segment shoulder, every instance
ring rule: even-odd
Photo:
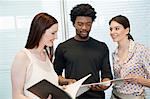
[[[107,48],[107,44],[106,43],[95,39],[91,37],[90,36],[90,40],[95,43],[101,47]]]
[[[62,47],[71,46],[74,41],[74,40],[75,39],[71,38],[63,42],[61,42],[58,46],[58,47]]]
[[[150,56],[150,51],[148,47],[147,47],[143,44],[136,42],[135,43],[135,53],[136,53],[141,56]]]
[[[59,44],[65,44],[63,45],[71,43],[74,41],[74,38],[69,38],[71,39],[68,39],[65,41]]]
[[[106,45],[105,42],[100,41],[91,37],[90,36],[90,40],[91,40],[97,43],[101,44]]]
[[[149,48],[145,46],[145,45],[138,42],[135,42],[136,49],[139,51],[143,51],[141,52],[145,51],[149,51]]]
[[[13,62],[12,67],[21,67],[26,66],[27,63],[28,65],[30,61],[26,53],[22,50],[18,52],[14,58]]]
[[[15,58],[17,58],[19,60],[24,60],[28,59],[28,57],[26,53],[22,50],[21,50],[16,54]]]

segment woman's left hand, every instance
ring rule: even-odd
[[[134,74],[130,75],[129,75],[124,78],[130,78],[125,81],[133,83],[137,84],[141,84],[142,85],[150,88],[150,79],[147,79],[141,76],[133,75]]]
[[[124,78],[128,78],[124,81],[131,82],[132,82],[136,84],[142,84],[140,83],[144,81],[144,78],[142,76],[130,75],[129,75]]]

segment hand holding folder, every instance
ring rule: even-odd
[[[90,89],[88,88],[81,88],[80,90],[80,88],[82,84],[87,78],[91,76],[91,74],[90,74],[86,76],[74,83],[66,86],[66,87],[64,90],[62,87],[58,86],[55,85],[45,79],[42,80],[29,88],[27,90],[33,93],[42,99],[48,99],[46,98],[50,95],[48,94],[52,95],[52,99],[74,99],[78,96],[82,94],[88,90]]]

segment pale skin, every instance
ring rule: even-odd
[[[77,16],[75,22],[74,26],[76,31],[76,34],[74,38],[77,40],[81,41],[85,41],[89,39],[89,33],[91,30],[92,25],[93,21],[92,23],[92,18],[87,16]],[[105,89],[109,88],[109,86],[95,85],[91,86],[88,87],[92,88],[90,89],[94,91],[107,90]],[[67,84],[73,83],[77,80],[73,79],[66,79],[60,75],[59,78],[60,79],[64,79],[61,81],[64,81],[63,84],[65,83],[66,84],[65,82],[69,82]],[[107,78],[102,79],[100,82],[103,81],[101,82],[105,81],[109,81],[111,79]]]
[[[129,42],[127,34],[129,33],[129,28],[126,28],[126,29],[120,24],[115,21],[112,21],[110,25],[110,34],[113,40],[113,41],[118,43],[118,50],[119,48],[118,53],[119,61],[120,63],[125,62],[123,61],[127,58],[129,51],[128,53],[129,46]],[[146,79],[143,77],[135,75],[131,74],[133,75],[129,75],[124,78],[130,78],[127,80],[126,81],[135,83],[140,84],[145,86],[150,87],[150,79]]]
[[[130,78],[130,79],[126,81],[131,82],[132,82],[143,85],[144,86],[149,87],[150,89],[150,79],[145,79],[144,77],[140,76],[133,75],[129,75],[125,78]]]
[[[26,76],[26,72],[28,65],[29,67],[30,62],[29,58],[27,56],[24,52],[20,51],[15,57],[15,58],[12,65],[11,72],[12,88],[12,95],[13,99],[30,99],[30,98],[24,95],[23,90]],[[56,33],[58,29],[58,24],[55,24],[50,27],[50,28],[46,30],[41,39],[39,43],[39,46],[32,49],[29,49],[32,54],[36,54],[36,57],[43,61],[47,60],[46,59],[46,55],[45,57],[46,54],[44,52],[44,48],[45,44],[47,46],[51,46],[53,45],[53,41],[57,38],[57,34]],[[51,99],[52,96],[50,94],[49,97],[46,99]]]

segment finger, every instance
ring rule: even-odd
[[[68,79],[68,84],[72,84],[73,83],[77,81],[74,79]]]
[[[94,86],[97,87],[95,88],[99,90],[102,89],[102,87],[98,85]]]
[[[94,91],[98,91],[102,90],[100,86],[96,85],[92,86],[91,85],[91,89]]]
[[[66,85],[63,85],[62,88],[65,89],[66,89]]]
[[[52,99],[52,95],[50,93],[47,99]]]
[[[110,87],[108,86],[100,86],[101,89],[104,90]]]
[[[77,81],[74,79],[72,79],[73,84],[75,82]]]

